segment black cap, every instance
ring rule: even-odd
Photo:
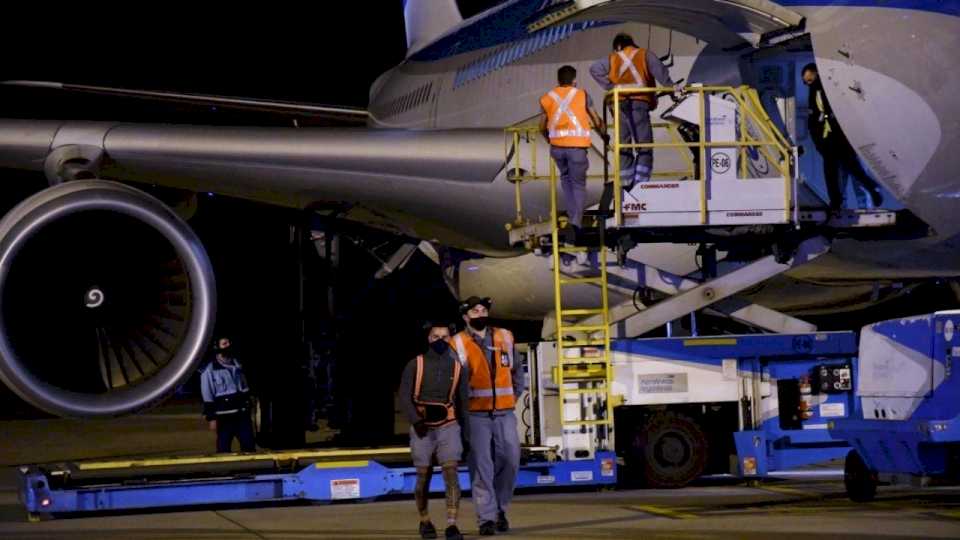
[[[440,318],[424,321],[422,328],[424,331],[428,331],[434,328],[446,328],[452,332],[453,324],[452,322],[445,318]]]
[[[478,305],[484,305],[488,310],[491,308],[492,302],[490,297],[484,297],[472,296],[463,301],[460,305],[460,310],[461,314],[466,314],[467,311]]]

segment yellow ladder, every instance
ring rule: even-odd
[[[549,181],[552,228],[552,254],[556,318],[557,360],[555,379],[558,385],[561,421],[562,427],[581,426],[596,426],[598,445],[607,449],[612,441],[613,421],[613,401],[611,394],[613,380],[607,274],[607,251],[603,241],[603,229],[605,224],[600,220],[600,247],[596,249],[579,246],[561,246],[558,221],[558,204],[557,173],[555,164],[551,161]],[[596,308],[564,309],[562,291],[566,285],[595,284],[599,290],[600,297]],[[596,253],[596,261],[600,275],[587,277],[568,277],[561,272],[563,254]],[[581,417],[577,419],[565,418],[567,396],[579,396],[581,403]],[[596,419],[587,420],[583,416],[584,411],[582,396],[594,395]],[[598,324],[581,324],[566,321],[573,319],[595,318],[601,316]]]

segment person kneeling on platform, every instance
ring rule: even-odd
[[[456,524],[461,494],[458,475],[458,464],[463,452],[461,429],[464,418],[462,413],[468,390],[466,377],[461,376],[462,365],[449,345],[450,329],[446,324],[428,323],[428,349],[408,363],[403,373],[399,391],[401,408],[411,423],[410,444],[412,458],[417,474],[414,495],[420,518],[419,532],[422,538],[437,538],[437,532],[429,517],[428,508],[429,488],[433,470],[432,461],[435,455],[441,466],[446,490],[447,525],[444,536],[449,540],[459,540],[464,538]]]

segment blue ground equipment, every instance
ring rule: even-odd
[[[614,429],[599,429],[606,407],[597,406],[595,389],[558,390],[556,344],[548,341],[523,348],[531,385],[518,403],[521,442],[525,443],[517,488],[529,488],[614,485],[618,480],[620,462],[642,473],[648,486],[679,487],[704,474],[731,474],[752,478],[846,456],[851,447],[839,433],[829,431],[826,424],[848,417],[859,402],[853,397],[853,374],[857,371],[856,338],[853,332],[614,340],[609,393],[616,401]],[[270,453],[79,462],[20,466],[21,500],[31,515],[277,501],[372,500],[382,496],[412,494],[416,470],[410,466],[407,447],[349,450],[310,450]],[[570,371],[562,384],[584,384],[569,361],[563,367]],[[443,491],[441,475],[435,474],[430,490]],[[461,469],[461,486],[469,490],[469,476]],[[938,434],[957,428],[937,423]],[[565,417],[575,419],[572,425],[560,421],[562,408]],[[588,347],[578,353],[585,358],[593,358]]]
[[[827,432],[827,421],[847,415],[852,388],[851,375],[856,365],[856,335],[851,332],[821,332],[800,334],[762,334],[613,340],[611,396],[617,401],[614,426],[616,452],[627,466],[621,472],[649,487],[680,487],[705,474],[730,474],[756,479],[777,472],[845,457],[850,445]],[[594,451],[606,449],[600,428],[563,425],[559,420],[561,406],[566,418],[590,422],[599,419],[603,409],[586,389],[560,394],[556,377],[557,355],[554,343],[544,342],[529,351],[535,402],[541,411],[532,421],[522,417],[531,427],[526,443],[558,448],[558,453],[568,459],[593,455]],[[577,355],[590,358],[590,351],[586,347]],[[572,370],[564,378],[565,385],[575,374]]]
[[[856,393],[851,398],[852,416],[830,422],[830,431],[834,436],[848,440],[853,448],[848,454],[845,467],[845,483],[850,499],[861,501],[873,499],[878,483],[910,484],[917,486],[960,483],[960,377],[953,376],[953,364],[960,355],[960,311],[949,311],[876,323],[863,328],[860,340],[860,363],[855,377]]]
[[[365,450],[308,450],[289,452],[78,462],[20,468],[20,497],[31,517],[44,515],[218,504],[233,504],[278,501],[308,501],[324,503],[345,500],[367,501],[389,495],[412,494],[416,479],[416,470],[409,465],[409,448],[382,448]],[[595,459],[569,462],[554,459],[549,449],[527,448],[524,453],[517,484],[518,489],[591,485],[598,486],[614,484],[616,480],[616,460],[612,453],[598,453]],[[438,472],[432,478],[431,492],[444,492],[442,477]],[[460,484],[465,491],[471,482],[465,468],[460,469]]]

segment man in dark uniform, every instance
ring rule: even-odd
[[[231,340],[222,336],[214,343],[215,357],[201,373],[201,389],[203,400],[203,412],[212,430],[217,432],[217,452],[230,452],[233,438],[237,438],[242,452],[255,452],[254,434],[250,414],[249,387],[241,365],[233,356]]]
[[[420,518],[419,532],[422,538],[437,538],[437,533],[428,513],[429,487],[433,471],[432,463],[435,456],[441,467],[446,490],[447,525],[444,536],[448,540],[461,540],[463,537],[456,524],[461,494],[458,475],[458,465],[463,453],[461,426],[464,420],[463,408],[467,393],[467,378],[457,356],[450,348],[450,328],[446,323],[428,323],[428,347],[425,353],[410,361],[404,370],[399,391],[401,409],[411,423],[410,436],[411,455],[418,475],[414,494]]]
[[[869,176],[862,166],[855,151],[845,136],[835,118],[831,107],[825,93],[815,64],[811,63],[803,67],[802,75],[803,83],[809,87],[808,105],[809,105],[808,129],[815,146],[823,158],[825,182],[829,199],[830,211],[839,211],[843,206],[843,190],[841,185],[840,168],[849,173],[869,192],[873,206],[878,208],[882,204],[883,198],[877,185]]]

